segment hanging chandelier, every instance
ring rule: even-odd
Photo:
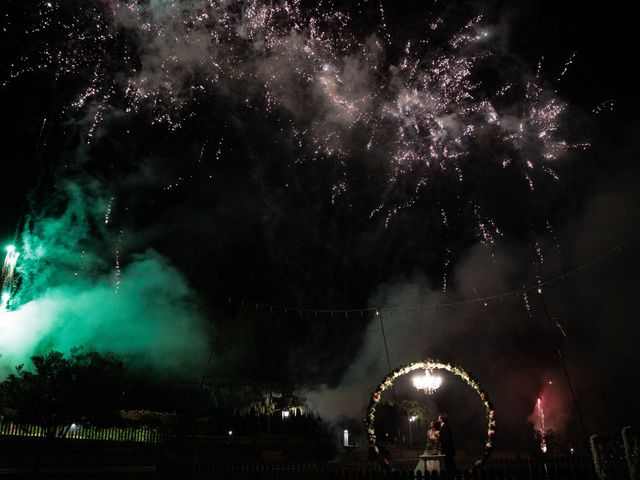
[[[442,377],[433,375],[430,370],[425,370],[425,374],[421,376],[417,376],[413,378],[413,384],[416,389],[421,390],[428,395],[432,394],[441,386],[442,382]]]

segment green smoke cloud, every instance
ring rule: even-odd
[[[113,260],[117,243],[105,222],[105,213],[109,203],[99,196],[96,185],[80,188],[77,184],[66,184],[59,196],[64,206],[57,216],[51,211],[29,217],[22,239],[22,255],[18,270],[22,284],[13,301],[13,311],[0,313],[0,376],[4,376],[14,365],[27,362],[30,355],[54,349],[64,351],[79,345],[102,352],[110,352],[127,357],[162,372],[185,374],[194,369],[197,376],[206,358],[207,335],[203,320],[199,314],[196,298],[182,274],[162,256],[153,250],[129,254],[127,264],[117,269]]]

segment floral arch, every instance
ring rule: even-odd
[[[374,425],[376,407],[380,401],[382,393],[393,385],[394,381],[399,377],[420,369],[428,371],[439,369],[440,370],[445,370],[461,378],[465,383],[476,391],[486,410],[487,426],[487,435],[483,455],[474,464],[474,468],[480,467],[490,456],[494,444],[496,427],[495,411],[487,393],[474,378],[461,368],[448,363],[443,363],[436,360],[429,359],[416,362],[397,368],[387,375],[383,381],[372,394],[367,411],[366,420],[367,432],[369,447],[376,457],[380,459],[384,466],[389,466],[388,459],[383,457],[376,443],[376,435]]]

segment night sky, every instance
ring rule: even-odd
[[[635,20],[621,8],[589,8],[576,2],[382,2],[361,0],[339,8],[315,2],[125,1],[3,1],[2,6],[3,183],[0,238],[21,250],[11,308],[0,317],[0,366],[4,371],[35,352],[78,345],[119,353],[161,371],[199,380],[211,350],[210,379],[302,384],[313,407],[327,419],[361,415],[369,394],[389,370],[376,307],[380,308],[392,367],[429,357],[455,363],[474,374],[492,396],[504,437],[525,444],[533,430],[527,419],[540,395],[548,406],[547,424],[575,443],[583,438],[555,345],[559,345],[573,383],[588,433],[609,432],[638,422],[632,370],[637,363],[638,241],[623,243],[638,233],[638,92],[634,73]],[[526,295],[508,294],[570,272],[619,244],[624,248],[543,289],[550,323],[535,288]],[[478,413],[449,392],[443,400],[459,424]]]

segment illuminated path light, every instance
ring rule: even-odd
[[[382,393],[393,386],[394,381],[399,377],[406,375],[416,370],[423,370],[428,373],[434,370],[445,370],[461,378],[465,383],[476,391],[485,408],[487,423],[487,435],[483,456],[474,463],[473,468],[478,468],[489,458],[494,445],[496,425],[495,411],[487,393],[473,377],[462,369],[454,365],[440,362],[436,360],[429,359],[416,362],[397,368],[387,375],[383,381],[372,394],[370,402],[367,409],[366,422],[369,446],[374,455],[379,458],[385,468],[390,468],[389,460],[383,457],[376,443],[376,436],[374,424],[376,408],[381,399]],[[417,377],[420,385],[426,377]],[[431,377],[430,382],[436,382],[438,377]],[[436,383],[430,383],[431,387]]]

